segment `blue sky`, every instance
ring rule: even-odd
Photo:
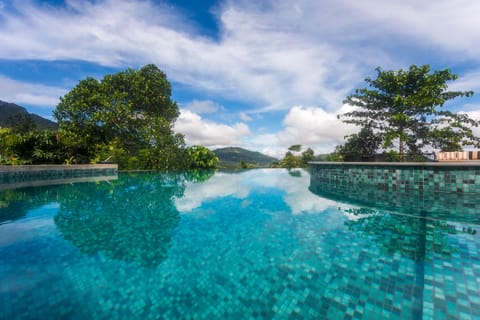
[[[227,146],[240,146],[280,157],[291,144],[301,144],[320,153],[329,152],[349,134],[357,130],[338,121],[335,116],[350,109],[342,103],[345,97],[364,84],[364,78],[375,75],[374,69],[379,66],[386,70],[406,68],[412,64],[430,64],[433,70],[448,68],[459,75],[459,79],[450,84],[450,89],[477,91],[472,98],[456,100],[445,107],[457,112],[467,112],[473,118],[480,119],[480,20],[477,16],[480,11],[480,2],[468,0],[403,1],[363,0],[313,0],[231,1],[227,0],[179,1],[130,1],[124,0],[68,1],[0,0],[0,100],[17,103],[34,113],[49,117],[61,97],[87,76],[101,78],[106,74],[154,63],[165,71],[172,85],[174,100],[178,102],[181,112],[174,129],[184,134],[188,144],[202,144],[212,148]]]

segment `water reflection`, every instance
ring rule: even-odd
[[[480,224],[480,195],[473,193],[433,192],[426,190],[405,190],[389,191],[367,186],[362,186],[343,183],[338,183],[325,181],[321,181],[311,178],[310,183],[309,190],[319,196],[328,198],[351,204],[365,206],[394,211],[399,213],[422,216],[431,219],[444,219],[468,223]]]
[[[10,222],[27,216],[28,212],[45,204],[58,203],[58,212],[53,219],[62,236],[81,251],[88,254],[101,253],[109,258],[131,262],[137,262],[146,267],[154,267],[164,260],[170,246],[172,233],[179,223],[180,215],[174,204],[174,199],[183,197],[186,183],[195,183],[208,180],[213,174],[212,170],[177,174],[142,173],[134,174],[121,174],[117,180],[92,183],[69,184],[53,186],[6,190],[0,192],[0,223]]]
[[[21,189],[9,189],[0,191],[0,224],[17,220],[26,217],[28,212],[41,206],[56,201],[58,197],[58,191],[62,187],[56,186],[49,188],[32,187]]]
[[[311,178],[309,189],[315,194],[323,198],[329,198],[341,202],[343,207],[339,208],[349,219],[345,222],[345,226],[356,235],[376,243],[383,252],[390,256],[398,253],[415,261],[431,260],[433,256],[452,257],[458,250],[458,246],[452,237],[471,237],[476,235],[479,228],[480,216],[478,212],[478,197],[474,194],[463,194],[447,193],[439,194],[426,191],[401,191],[393,192],[371,188],[360,188],[356,186],[342,185],[323,181],[320,183]]]
[[[171,242],[171,236],[179,221],[179,214],[172,202],[173,197],[182,197],[184,190],[184,177],[180,175],[139,174],[121,176],[118,180],[110,184],[102,184],[93,188],[89,185],[78,185],[75,192],[68,192],[62,195],[60,203],[60,209],[54,220],[63,237],[83,252],[90,254],[100,252],[113,259],[128,261],[135,261],[146,267],[155,267],[165,259]]]
[[[251,194],[256,191],[262,193],[267,189],[274,190],[279,190],[282,194],[283,200],[289,207],[292,214],[317,213],[329,207],[334,206],[336,202],[328,199],[318,197],[310,192],[307,187],[310,180],[310,176],[308,172],[304,170],[289,170],[287,176],[287,170],[271,169],[257,169],[255,170],[233,171],[223,171],[217,172],[209,180],[204,183],[199,183],[187,182],[184,197],[175,199],[175,204],[178,210],[183,213],[190,213],[195,209],[200,207],[205,203],[214,201],[221,198],[232,197],[239,199],[246,199]]]

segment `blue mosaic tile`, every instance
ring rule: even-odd
[[[303,170],[298,178],[282,170],[254,170],[232,173],[218,172],[202,182],[189,180],[186,174],[120,174],[116,181],[7,190],[0,193],[0,318],[11,319],[391,319],[474,319],[480,317],[480,225],[471,210],[476,202],[468,197],[448,198],[432,194],[436,201],[448,207],[413,204],[421,198],[391,197],[393,204],[386,201],[391,191],[366,190],[364,202],[351,194],[332,195],[344,189],[331,187],[327,190],[310,184],[310,190],[321,190],[319,195],[309,192],[310,176]],[[380,200],[373,206],[372,199]]]

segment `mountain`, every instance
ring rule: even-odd
[[[213,150],[213,151],[219,159],[218,167],[223,168],[242,168],[242,162],[244,163],[244,167],[267,167],[273,162],[278,160],[278,159],[265,155],[259,152],[256,152],[236,147],[229,147]]]
[[[12,127],[12,117],[17,117],[31,120],[35,124],[37,129],[41,130],[48,129],[57,129],[58,127],[57,123],[44,118],[38,115],[29,113],[25,108],[12,103],[5,102],[0,100],[0,127]]]

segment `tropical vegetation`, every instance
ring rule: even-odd
[[[439,149],[443,151],[459,151],[465,146],[480,147],[480,139],[474,135],[472,128],[478,126],[480,122],[472,119],[465,113],[456,113],[443,109],[445,103],[456,98],[473,96],[473,91],[449,91],[447,82],[456,80],[458,76],[447,69],[432,72],[429,65],[418,66],[412,65],[408,70],[384,71],[379,66],[376,70],[378,76],[374,79],[366,78],[367,87],[356,90],[352,95],[348,96],[344,102],[355,107],[353,111],[338,116],[343,122],[359,126],[362,130],[357,134],[349,136],[344,145],[337,147],[331,159],[356,160],[366,155],[371,155],[382,149],[395,159],[401,159],[405,154],[417,160],[425,149]]]
[[[40,131],[33,127],[25,129],[26,121],[21,122],[11,128],[0,129],[0,164],[73,163],[85,163],[114,162],[119,164],[120,169],[148,169],[163,170],[215,168],[218,158],[208,149],[201,146],[186,146],[183,135],[173,132],[173,125],[179,114],[178,106],[171,98],[171,86],[165,74],[155,65],[147,65],[137,70],[130,69],[111,75],[106,75],[101,81],[90,77],[81,81],[61,99],[54,112],[59,128],[55,131]]]

